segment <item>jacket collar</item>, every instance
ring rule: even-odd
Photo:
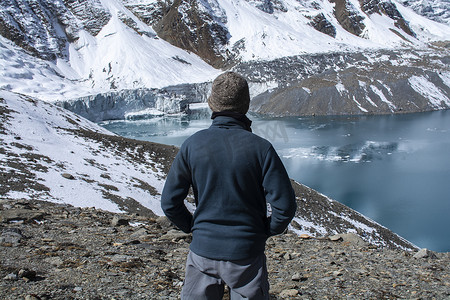
[[[251,132],[251,125],[252,121],[248,119],[245,115],[241,115],[239,119],[234,116],[223,114],[218,115],[218,114],[214,115],[214,113],[212,117],[213,121],[211,127],[224,127],[233,128],[237,127]]]

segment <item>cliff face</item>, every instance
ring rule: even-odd
[[[195,53],[212,66],[217,67],[222,67],[226,64],[226,60],[221,51],[228,42],[229,38],[229,34],[228,30],[224,25],[224,21],[226,24],[226,16],[223,11],[219,10],[214,11],[209,4],[203,1],[185,1],[177,0],[163,13],[160,19],[153,27],[160,37],[174,45],[181,48]]]
[[[275,73],[278,78],[285,76],[284,81],[290,84],[277,83],[276,87],[254,97],[251,103],[251,110],[259,113],[280,116],[323,115],[362,114],[382,114],[419,112],[450,108],[450,90],[447,79],[449,70],[446,57],[447,49],[437,49],[432,52],[384,51],[352,55],[336,53],[327,55],[304,57],[292,57],[287,60],[279,60],[274,63],[248,64],[240,66],[236,69],[257,81],[272,80],[276,82]],[[438,51],[442,51],[443,56],[435,55]]]
[[[92,121],[98,122],[106,120],[114,120],[132,118],[140,118],[151,117],[152,115],[175,114],[189,110],[189,104],[194,101],[206,102],[210,84],[185,84],[183,85],[171,86],[161,89],[142,89],[124,90],[117,92],[112,92],[63,101],[55,103]]]
[[[353,34],[358,36],[362,34],[363,30],[365,29],[365,26],[362,21],[363,21],[364,17],[357,12],[355,7],[349,2],[345,0],[332,0],[335,4],[335,8],[334,12],[335,16],[339,23],[344,29]]]
[[[52,1],[48,0],[36,1],[18,0],[20,1],[6,0],[1,2],[0,23],[0,35],[1,35],[13,41],[19,46],[29,51],[36,56],[48,60],[53,60],[58,57],[68,59],[68,46],[79,38],[79,30],[85,30],[95,36],[110,20],[111,14],[104,8],[99,0],[87,1],[76,1],[72,0],[58,1]]]

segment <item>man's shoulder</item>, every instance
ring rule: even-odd
[[[186,139],[183,144],[182,148],[190,147],[190,146],[199,144],[207,143],[211,142],[211,139],[217,140],[221,140],[227,136],[234,136],[234,138],[239,139],[244,143],[250,147],[257,147],[268,148],[272,147],[271,142],[264,138],[252,132],[245,130],[238,130],[226,131],[216,130],[216,128],[211,127],[209,128],[200,130],[195,133]]]
[[[182,149],[190,146],[190,145],[198,143],[198,141],[204,140],[208,134],[208,129],[203,129],[201,130],[196,132],[187,138],[182,144],[180,148]]]
[[[198,131],[194,133],[185,140],[185,143],[190,143],[198,139],[205,138],[205,136],[209,135],[209,128],[207,128]]]
[[[253,132],[247,131],[244,132],[245,138],[245,142],[250,143],[256,143],[265,147],[267,147],[272,146],[271,142],[265,138],[258,135]]]

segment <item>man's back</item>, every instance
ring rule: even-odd
[[[287,220],[279,220],[279,215],[273,223],[271,232],[270,221],[267,217],[266,193],[270,194],[267,202],[272,202],[276,210],[292,210],[292,201],[293,193],[286,172],[272,146],[269,142],[246,130],[241,122],[225,115],[215,118],[210,128],[199,132],[190,137],[181,147],[179,157],[173,167],[176,172],[177,176],[181,176],[192,185],[197,204],[192,226],[193,240],[190,248],[194,253],[208,258],[226,260],[238,260],[256,256],[264,251],[264,245],[267,237],[286,227]],[[167,190],[171,181],[169,174]]]

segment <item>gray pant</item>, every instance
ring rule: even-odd
[[[222,299],[224,292],[224,284],[228,285],[230,289],[230,296],[231,300],[245,299],[256,300],[265,300],[269,299],[269,288],[266,258],[264,254],[254,258],[236,261],[225,261],[208,259],[197,255],[190,251],[187,258],[185,280],[181,295],[181,300],[217,300]]]

